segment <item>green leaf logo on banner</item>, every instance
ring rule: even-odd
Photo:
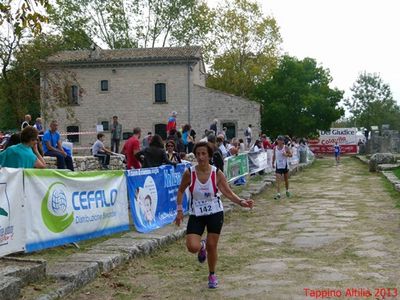
[[[55,233],[60,233],[67,229],[72,223],[74,219],[74,215],[73,211],[69,216],[67,212],[66,214],[67,208],[67,197],[62,189],[51,189],[56,185],[61,185],[65,187],[64,183],[58,182],[54,182],[49,188],[44,197],[42,201],[41,208],[42,218],[44,223],[49,230]],[[51,205],[52,211],[49,210],[49,200],[51,201]]]

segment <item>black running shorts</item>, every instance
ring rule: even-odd
[[[187,230],[186,234],[196,234],[201,236],[204,232],[204,231],[207,226],[207,232],[210,233],[220,234],[221,232],[224,220],[224,215],[223,211],[217,213],[205,216],[200,216],[190,215],[187,226]]]
[[[279,175],[287,174],[289,170],[287,169],[289,168],[285,168],[283,169],[276,169],[276,174],[281,174]]]

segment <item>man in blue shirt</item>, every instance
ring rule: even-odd
[[[44,160],[40,154],[37,147],[38,137],[38,131],[34,128],[30,126],[26,126],[22,131],[20,136],[21,138],[21,143],[8,147],[7,149],[0,153],[0,166],[4,167],[15,168],[45,168],[46,164]]]
[[[67,155],[62,146],[59,132],[58,131],[58,125],[57,121],[53,120],[50,124],[50,129],[46,131],[43,137],[42,142],[43,148],[43,152],[45,156],[51,156],[57,158],[57,165],[58,169],[65,169],[65,166],[72,171],[74,171],[73,162],[71,157]]]

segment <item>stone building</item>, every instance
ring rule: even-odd
[[[219,121],[218,128],[227,127],[230,137],[236,136],[243,137],[248,124],[252,124],[256,136],[260,125],[260,105],[255,102],[205,87],[206,72],[200,47],[191,47],[105,50],[95,47],[90,50],[60,52],[47,58],[41,71],[42,103],[42,113],[47,125],[51,119],[58,119],[60,132],[94,132],[97,125],[102,124],[106,135],[110,135],[109,129],[114,115],[118,116],[123,128],[125,140],[129,137],[134,127],[141,127],[143,136],[149,131],[159,134],[165,138],[166,123],[171,112],[176,110],[178,126],[189,123],[197,133],[197,139],[201,138],[204,132],[216,117]],[[95,141],[95,134],[69,136],[76,146],[86,147]]]

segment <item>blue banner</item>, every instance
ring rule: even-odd
[[[138,232],[146,233],[158,228],[162,227],[173,222],[176,216],[176,201],[178,189],[183,174],[187,167],[185,164],[180,164],[175,167],[170,165],[164,165],[156,168],[134,169],[126,171],[127,184],[128,188],[128,193],[132,217],[136,228]],[[186,194],[183,200],[183,204],[184,214],[188,209],[188,204]]]

